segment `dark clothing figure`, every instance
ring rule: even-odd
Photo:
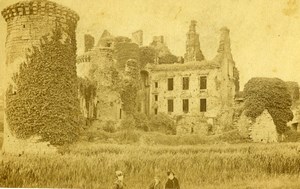
[[[163,189],[163,185],[160,181],[157,183],[154,181],[150,184],[149,189]]]
[[[114,189],[126,189],[126,186],[122,181],[118,180],[116,181],[115,182],[113,188]]]
[[[177,178],[175,176],[172,180],[170,179],[167,180],[165,187],[165,189],[180,189],[179,183]]]

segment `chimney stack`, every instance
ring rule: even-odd
[[[204,60],[204,57],[200,48],[199,34],[197,33],[196,32],[196,26],[197,22],[194,20],[192,20],[190,25],[188,33],[186,34],[187,38],[186,43],[186,52],[184,56],[184,58],[185,62],[196,61],[200,61]]]
[[[84,52],[90,51],[94,46],[94,42],[95,43],[94,37],[89,34],[85,34],[84,37],[84,42],[85,50]]]
[[[221,34],[220,33],[220,38],[219,47],[217,52],[220,53],[230,53],[231,51],[230,39],[229,34],[230,30],[226,27],[222,27],[220,30]]]
[[[143,31],[141,30],[139,30],[133,33],[132,34],[132,42],[138,44],[139,46],[143,46]]]

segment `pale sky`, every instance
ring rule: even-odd
[[[52,0],[72,9],[78,13],[80,17],[77,29],[77,34],[78,54],[81,54],[83,50],[83,35],[86,33],[92,34],[96,39],[96,43],[105,28],[116,36],[119,35],[131,37],[131,33],[137,30],[142,29],[144,33],[144,45],[148,45],[151,41],[154,35],[164,35],[167,43],[172,53],[178,56],[184,56],[186,35],[190,20],[197,20],[197,30],[200,35],[200,39],[201,49],[207,60],[214,58],[218,47],[219,39],[219,29],[225,25],[230,29],[231,45],[233,57],[240,72],[240,82],[242,87],[251,77],[278,77],[284,80],[292,80],[300,83],[300,11],[299,13],[300,0],[175,0],[80,0]],[[5,77],[3,67],[5,60],[5,49],[6,23],[1,16],[0,23],[0,46],[1,78]],[[11,4],[18,2],[18,0],[0,0],[0,10]]]

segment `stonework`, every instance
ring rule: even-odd
[[[196,32],[196,21],[192,20],[190,26],[188,33],[186,34],[187,38],[186,45],[186,53],[184,57],[184,58],[186,62],[193,61],[199,61],[204,60],[204,57],[200,48],[199,34],[197,33]]]
[[[78,76],[83,77],[90,73],[93,65],[97,65],[99,69],[107,74],[110,66],[114,68],[121,75],[125,73],[128,68],[126,63],[131,59],[136,67],[134,72],[140,75],[140,79],[133,78],[133,81],[140,82],[141,89],[138,92],[138,110],[147,115],[156,114],[160,112],[168,114],[173,117],[177,124],[177,133],[203,133],[207,134],[215,132],[222,132],[225,126],[219,126],[232,124],[233,111],[232,108],[234,100],[236,79],[233,73],[236,68],[231,54],[229,32],[228,28],[222,28],[219,49],[216,56],[213,60],[204,60],[200,47],[199,36],[196,32],[196,23],[192,21],[187,38],[186,58],[184,63],[176,63],[172,62],[165,64],[151,63],[153,64],[140,63],[137,55],[139,50],[138,46],[142,32],[138,32],[134,33],[132,41],[125,37],[115,37],[105,30],[102,35],[96,47],[82,55],[78,57],[77,62]],[[157,56],[160,54],[170,54],[169,49],[164,45],[164,36],[153,36],[153,42],[149,45],[157,50]],[[109,103],[108,96],[114,96],[120,101],[111,102],[112,107],[122,104],[116,92],[114,95],[109,91],[109,87],[105,90],[97,91],[97,98],[104,95]],[[113,49],[113,60],[107,62],[99,57],[106,56],[96,50],[106,48]],[[105,111],[109,112],[117,118],[120,112],[104,108],[101,119],[105,119],[106,115]],[[110,83],[102,76],[97,76],[99,82]],[[147,65],[140,70],[140,64]],[[169,89],[170,85],[169,80],[172,80],[171,89]]]
[[[278,142],[278,134],[276,130],[276,127],[271,116],[268,112],[267,110],[264,110],[262,114],[255,119],[255,121],[251,126],[251,137],[254,142],[263,142],[267,143],[272,142]]]
[[[12,80],[13,75],[19,72],[19,65],[24,62],[26,62],[26,55],[32,46],[39,46],[41,37],[47,35],[52,34],[52,32],[58,25],[68,32],[64,35],[75,35],[75,30],[79,16],[73,11],[67,8],[47,0],[33,0],[31,1],[22,1],[6,8],[1,12],[7,23],[6,54],[6,75],[5,88],[7,89],[9,85],[15,86]],[[41,153],[55,151],[49,144],[43,143],[36,144],[36,138],[25,140],[17,139],[11,131],[6,119],[5,117],[4,122],[4,136],[3,151],[7,153],[12,153],[29,152],[33,151]]]

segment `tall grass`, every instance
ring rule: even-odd
[[[293,178],[290,184],[300,183],[297,179],[300,171],[300,154],[298,151],[298,144],[293,143],[289,144],[247,144],[225,145],[177,146],[150,146],[101,144],[93,143],[81,143],[70,147],[69,152],[63,155],[41,156],[34,156],[24,155],[20,157],[5,156],[0,167],[0,186],[5,187],[32,187],[101,188],[106,189],[110,187],[114,180],[114,170],[121,169],[125,174],[125,180],[129,188],[134,189],[146,188],[156,172],[159,173],[162,179],[166,178],[165,170],[173,169],[182,184],[182,188],[196,189],[197,188],[218,186],[227,187],[234,187],[233,184],[241,188],[250,184],[256,180],[262,183],[269,179],[285,178],[286,182],[290,182],[288,178]]]

